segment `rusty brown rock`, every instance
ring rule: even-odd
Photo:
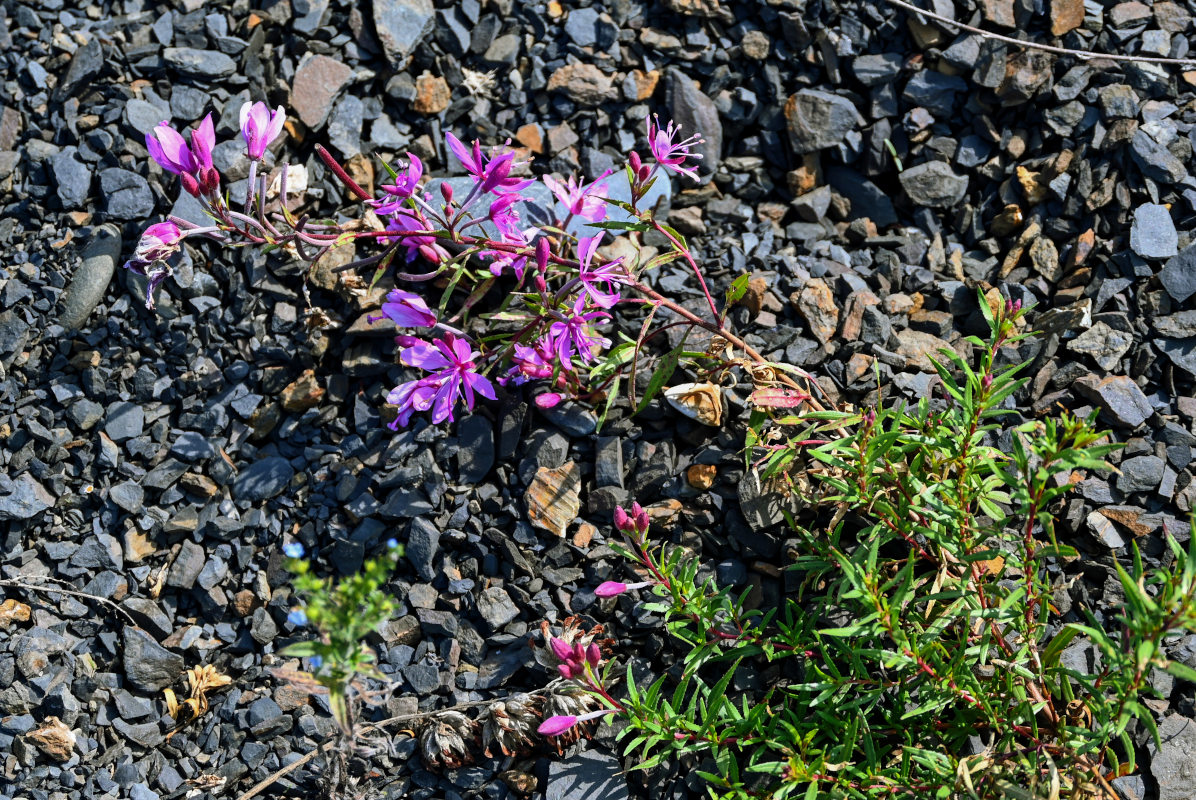
[[[411,107],[418,113],[429,115],[438,114],[447,109],[451,101],[451,92],[444,78],[440,76],[435,76],[425,70],[416,80],[415,84],[416,96]]]
[[[635,69],[628,74],[627,79],[624,83],[624,94],[628,95],[626,99],[634,101],[645,101],[653,95],[660,80],[661,75],[660,71],[655,69],[646,71]]]
[[[579,491],[581,480],[580,469],[575,462],[567,462],[559,468],[542,467],[538,469],[525,495],[529,519],[533,525],[563,538],[566,534],[568,526],[580,511]]]
[[[317,129],[324,124],[335,100],[350,78],[353,69],[343,63],[325,55],[314,55],[303,60],[296,71],[292,84],[291,106],[302,121],[310,129]]]
[[[808,324],[813,335],[821,343],[828,343],[838,329],[839,313],[833,293],[825,281],[820,278],[813,278],[807,282],[805,286],[790,299]]]
[[[319,384],[312,369],[308,369],[297,379],[282,390],[280,397],[283,406],[287,411],[296,412],[302,412],[316,406],[325,394],[325,390]]]
[[[862,327],[862,316],[866,307],[876,305],[880,302],[876,295],[868,290],[857,290],[848,297],[842,326],[841,335],[845,340],[850,342],[859,339]]]
[[[21,622],[28,622],[31,618],[31,607],[12,598],[0,603],[0,630],[8,630],[13,624]]]
[[[562,91],[577,104],[594,107],[613,99],[612,77],[603,73],[595,64],[573,63],[560,67],[550,76],[547,86],[548,91]]]
[[[209,477],[205,475],[193,473],[185,473],[180,478],[179,483],[186,490],[204,497],[210,498],[216,496],[219,491],[218,485]]]
[[[717,475],[717,466],[709,464],[695,464],[688,468],[686,472],[686,479],[690,486],[696,489],[703,490],[707,490],[711,488]]]
[[[897,332],[897,336],[899,344],[896,352],[906,359],[907,367],[914,368],[927,372],[935,371],[930,359],[932,357],[941,362],[944,358],[938,351],[943,348],[950,349],[950,344],[946,341],[931,334],[910,329],[904,329]]]
[[[985,19],[994,24],[1002,27],[1011,28],[1016,27],[1016,20],[1014,6],[1014,0],[982,0],[981,7]]]
[[[1054,36],[1061,36],[1080,27],[1084,19],[1084,5],[1083,0],[1051,0],[1051,31]]]
[[[47,756],[57,761],[64,762],[70,759],[76,743],[76,736],[57,716],[48,716],[41,726],[31,731],[25,735],[26,740],[31,742]]]
[[[526,123],[516,130],[515,137],[517,142],[535,154],[539,154],[544,152],[544,128],[538,123]]]

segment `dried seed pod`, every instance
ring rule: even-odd
[[[426,765],[432,767],[443,766],[451,769],[460,767],[472,760],[466,742],[473,739],[474,722],[460,712],[447,711],[436,716],[427,724],[420,738],[421,752]]]
[[[721,393],[717,385],[708,383],[686,383],[666,388],[663,393],[667,402],[675,409],[686,416],[703,424],[715,427],[721,426],[722,414],[722,402]]]
[[[522,751],[530,742],[530,738],[540,720],[539,707],[539,698],[525,694],[521,694],[492,704],[478,718],[483,730],[481,735],[485,756],[492,757],[491,747],[495,744],[504,755],[510,756]]]

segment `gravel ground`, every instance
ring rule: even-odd
[[[1056,605],[1075,620],[1084,606],[1101,618],[1122,604],[1113,564],[1133,541],[1157,564],[1166,531],[1186,542],[1193,497],[1196,348],[1196,181],[1191,174],[1196,73],[1174,65],[1089,61],[1012,47],[916,20],[882,2],[702,1],[563,3],[298,0],[93,3],[0,0],[0,246],[0,579],[63,582],[120,607],[0,587],[0,799],[232,797],[324,742],[332,727],[326,707],[276,680],[277,650],[296,638],[281,543],[301,541],[326,573],[350,573],[394,535],[408,550],[391,586],[402,607],[373,644],[399,687],[380,714],[402,714],[540,688],[549,678],[526,644],[541,622],[577,614],[602,622],[646,678],[669,668],[680,655],[628,598],[598,601],[592,588],[623,568],[606,544],[612,507],[635,498],[672,516],[666,535],[701,552],[722,583],[754,588],[753,603],[778,602],[786,532],[774,507],[744,480],[741,455],[747,386],[729,388],[723,427],[703,427],[658,402],[634,418],[622,403],[599,434],[593,411],[575,406],[544,412],[510,394],[454,426],[386,430],[384,395],[401,377],[389,338],[363,322],[379,299],[320,269],[306,285],[300,265],[260,254],[190,249],[152,314],[141,308],[142,287],[120,267],[146,221],[198,212],[147,157],[142,134],[163,119],[188,127],[210,110],[218,121],[217,165],[235,182],[248,173],[234,137],[241,103],[262,98],[289,108],[288,137],[272,158],[306,168],[306,201],[322,213],[353,212],[312,151],[324,142],[368,185],[372,154],[418,153],[436,174],[450,174],[442,132],[526,148],[539,172],[598,174],[643,140],[643,118],[655,111],[705,135],[702,185],[675,187],[667,219],[691,239],[716,289],[750,271],[753,289],[729,319],[758,351],[817,373],[833,399],[854,402],[928,395],[934,382],[925,355],[977,331],[976,286],[1039,305],[1032,323],[1045,334],[1019,347],[1035,378],[1015,400],[1027,419],[1058,408],[1098,408],[1120,442],[1119,472],[1088,477],[1058,514],[1059,533],[1085,557],[1060,568]],[[375,759],[374,795],[392,798],[509,798],[527,790],[554,799],[704,796],[688,765],[623,776],[609,728],[564,759],[538,752],[438,772],[423,764],[405,735]],[[1196,3],[932,0],[935,12],[1009,35],[1109,53],[1187,57]],[[1127,798],[1196,798],[1193,686],[1156,678],[1166,700],[1148,702],[1172,737],[1117,786]],[[235,679],[203,718],[173,735],[161,691],[198,664],[212,664]],[[655,281],[672,298],[700,299],[685,271],[670,266]],[[74,732],[74,747],[39,746],[35,733],[53,716]],[[311,793],[320,770],[305,765],[271,790]],[[1196,635],[1169,642],[1170,655],[1196,668]],[[573,489],[546,515],[541,496],[561,480]],[[307,325],[309,301],[336,323],[329,331]],[[1077,644],[1064,657],[1081,664],[1095,654]]]

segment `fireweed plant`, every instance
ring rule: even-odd
[[[198,200],[212,224],[201,226],[175,218],[148,226],[126,268],[147,278],[146,307],[153,309],[155,291],[171,273],[170,259],[188,238],[200,237],[228,246],[280,249],[313,265],[332,249],[357,240],[376,240],[379,252],[340,268],[343,272],[373,267],[373,284],[389,272],[396,283],[372,321],[390,320],[398,329],[397,360],[418,373],[390,391],[387,401],[394,409],[392,428],[406,427],[415,415],[427,413],[434,424],[453,420],[462,407],[471,412],[480,398],[495,399],[497,386],[529,386],[543,409],[570,398],[601,405],[603,420],[625,381],[634,408],[642,408],[663,388],[684,355],[706,362],[706,366],[727,366],[727,347],[738,348],[763,386],[784,386],[794,399],[808,397],[786,372],[809,378],[803,371],[769,363],[725,328],[726,307],[746,292],[746,275],[731,287],[721,312],[683,236],[640,206],[662,171],[695,180],[699,134],[682,138],[677,126],[647,119],[648,162],[632,151],[624,171],[631,201],[611,199],[611,171],[590,183],[543,177],[563,216],[537,228],[521,219],[520,208],[533,178],[518,176],[526,167],[507,146],[485,151],[479,142],[466,143],[446,132],[445,146],[471,179],[469,189],[458,194],[447,181],[427,192],[423,161],[410,152],[398,171],[383,163],[391,179],[372,197],[323,148],[316,149],[324,163],[363,207],[363,218],[342,226],[293,210],[287,189],[288,164],[278,169],[277,199],[270,200],[268,174],[258,174],[268,146],[281,133],[285,111],[246,102],[241,111],[241,131],[250,168],[242,211],[235,210],[210,159],[215,137],[210,115],[186,137],[162,122],[145,137],[150,156],[161,168],[180,177],[182,188]],[[681,318],[670,325],[700,326],[715,334],[717,352],[687,353],[681,345],[660,359],[642,397],[636,398],[636,372],[648,341],[666,327],[648,328],[661,307]],[[693,271],[711,312],[707,319],[656,292],[642,280],[645,272],[683,258]],[[642,264],[604,255],[604,238],[620,233],[635,236],[652,231],[664,237],[669,249]],[[619,306],[648,306],[646,320],[638,338],[616,341],[601,333]],[[505,290],[493,311],[481,302],[496,285]],[[626,220],[607,219],[611,208],[621,209]]]
[[[663,614],[665,627],[688,648],[681,672],[638,687],[629,669],[618,699],[590,651],[560,649],[562,671],[605,703],[601,712],[623,717],[625,750],[642,769],[674,756],[696,766],[717,798],[1050,798],[1117,797],[1108,781],[1135,771],[1134,732],[1158,739],[1154,714],[1140,698],[1158,695],[1150,680],[1159,670],[1196,682],[1196,670],[1166,657],[1162,640],[1174,632],[1196,630],[1196,535],[1185,549],[1168,537],[1170,565],[1148,574],[1134,546],[1130,569],[1116,565],[1125,605],[1108,630],[1086,610],[1064,620],[1054,606],[1060,564],[1078,559],[1078,551],[1055,540],[1054,513],[1080,471],[1109,469],[1103,457],[1116,448],[1095,427],[1095,415],[1027,422],[1011,428],[1008,453],[987,443],[999,430],[1005,402],[1024,382],[1021,365],[999,368],[1001,348],[1026,337],[1017,332],[1024,310],[1008,301],[994,308],[980,295],[991,337],[967,339],[981,353],[976,367],[950,349],[936,365],[948,402],[937,408],[929,400],[854,413],[755,411],[748,464],[774,485],[822,485],[810,517],[789,518],[800,543],[790,553],[801,588],[774,610],[748,610],[746,597],[699,578],[700,564],[681,549],[649,545],[649,515],[639,507],[615,515],[625,554],[642,580],[633,584],[606,581],[595,594],[613,597],[638,588],[655,596],[641,610]],[[1089,639],[1101,657],[1091,672],[1061,656],[1077,637]],[[766,688],[732,699],[727,691],[738,670],[749,669]],[[594,714],[551,717],[540,728],[547,733],[565,733]]]
[[[640,580],[599,585],[600,598],[642,590],[656,596],[643,610],[663,614],[668,630],[689,648],[681,671],[639,688],[630,672],[619,682],[608,641],[568,620],[558,634],[546,625],[535,657],[565,682],[548,695],[506,698],[472,720],[456,709],[440,713],[423,730],[420,749],[429,765],[459,766],[477,741],[511,755],[532,746],[533,732],[567,745],[608,717],[622,717],[625,746],[643,768],[676,756],[697,764],[715,797],[1081,797],[1134,768],[1133,724],[1154,732],[1154,719],[1140,699],[1156,669],[1193,681],[1196,672],[1165,657],[1161,639],[1175,629],[1196,629],[1196,552],[1171,543],[1171,566],[1148,576],[1136,554],[1130,571],[1117,567],[1127,602],[1115,633],[1054,614],[1050,568],[1079,556],[1055,541],[1052,512],[1075,470],[1108,468],[1094,419],[1063,418],[1015,426],[1008,453],[988,445],[1007,398],[1022,384],[1018,367],[998,368],[1000,348],[1018,341],[1023,308],[980,301],[992,331],[974,368],[951,350],[937,367],[949,402],[842,412],[825,410],[810,394],[818,384],[796,367],[768,362],[726,328],[726,310],[747,291],[746,274],[729,287],[721,310],[683,236],[640,207],[661,171],[695,180],[698,137],[647,120],[648,160],[630,151],[624,171],[631,199],[612,199],[610,172],[589,183],[543,178],[564,213],[544,226],[529,226],[518,211],[531,182],[513,150],[445,137],[446,148],[468,173],[469,187],[458,194],[447,182],[428,192],[422,160],[411,153],[373,197],[321,147],[317,154],[363,208],[362,219],[341,225],[291,208],[285,163],[278,171],[275,195],[261,161],[283,127],[284,112],[255,102],[241,109],[241,129],[251,170],[241,211],[235,210],[210,159],[215,138],[210,116],[186,137],[163,123],[146,136],[149,155],[201,203],[212,224],[202,226],[175,218],[148,226],[126,268],[146,277],[148,309],[184,239],[201,237],[225,246],[279,250],[314,265],[329,251],[358,240],[376,240],[379,252],[340,268],[394,279],[378,315],[397,326],[398,361],[416,372],[389,393],[395,429],[426,413],[435,424],[496,396],[496,385],[530,388],[540,408],[573,399],[598,405],[603,420],[624,383],[634,412],[664,388],[682,358],[711,379],[738,367],[755,386],[746,465],[774,487],[811,495],[807,515],[791,520],[800,546],[791,553],[801,591],[764,613],[706,579],[682,548],[652,545],[645,510],[617,511],[615,523]],[[289,677],[325,689],[345,743],[358,739],[353,699],[358,677],[378,677],[363,640],[392,610],[382,589],[397,549],[338,586],[314,577],[298,551],[288,553],[305,606],[291,620],[314,627],[320,637],[283,651],[307,659],[307,670]],[[650,288],[644,274],[676,259],[690,267],[711,314],[700,316]],[[650,339],[673,325],[698,326],[714,334],[706,352],[688,352],[683,342],[659,359],[639,398],[636,376]],[[661,235],[670,247],[646,262],[606,255],[605,236]],[[1077,636],[1091,639],[1103,657],[1094,674],[1074,669],[1059,657]],[[636,338],[602,331],[621,307],[647,307]],[[763,677],[766,689],[737,703],[727,695],[738,669]],[[661,308],[679,318],[652,329]]]

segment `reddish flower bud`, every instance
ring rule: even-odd
[[[441,183],[439,187],[441,195],[445,203],[451,205],[453,198],[453,188],[447,181]]]
[[[990,388],[993,382],[993,376],[990,374],[985,374],[982,378],[982,387],[986,390]]]
[[[546,282],[543,276],[539,274],[535,274],[533,277],[533,282],[537,290],[541,293],[547,293],[548,287]]]
[[[194,197],[199,197],[201,193],[200,185],[194,176],[188,173],[181,173],[180,177],[183,188],[187,193]]]
[[[601,656],[599,645],[591,643],[586,650],[586,661],[596,668],[599,663]]]
[[[553,637],[550,641],[550,647],[557,658],[562,661],[568,661],[572,654],[572,649],[569,644],[559,637]]]
[[[541,275],[546,274],[549,261],[550,249],[550,244],[547,237],[541,237],[537,242],[535,255],[537,267]]]
[[[638,174],[640,168],[642,164],[641,159],[636,151],[631,151],[628,156],[628,163],[634,173]]]
[[[573,665],[570,663],[562,663],[557,666],[558,672],[567,680],[574,678],[575,671]]]

